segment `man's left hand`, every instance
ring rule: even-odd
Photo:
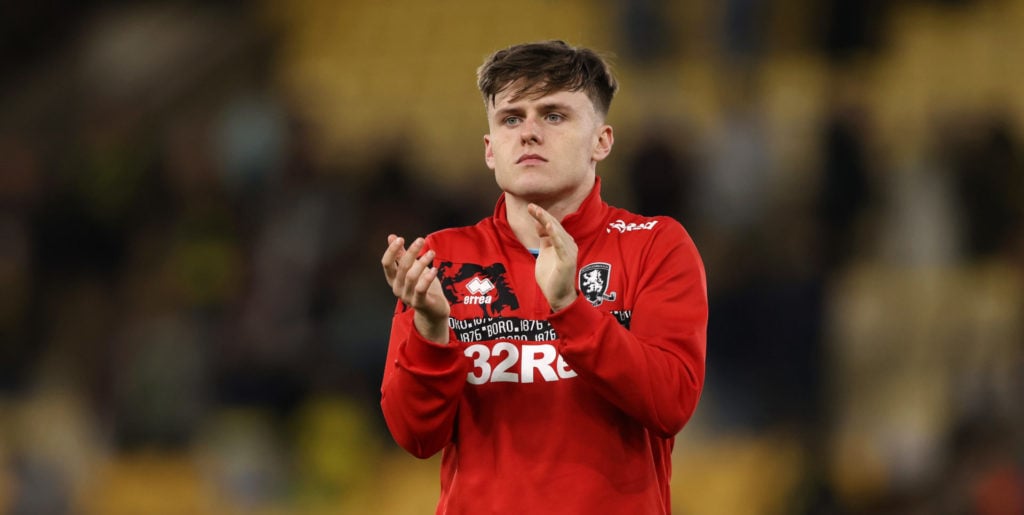
[[[577,265],[578,248],[572,236],[568,234],[556,218],[538,205],[531,203],[528,207],[528,212],[537,221],[537,234],[542,238],[535,267],[535,277],[552,310],[556,312],[566,307],[574,301],[578,295],[575,286],[575,280]]]

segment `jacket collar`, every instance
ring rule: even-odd
[[[596,176],[594,185],[591,191],[576,211],[566,216],[561,222],[566,231],[578,242],[594,236],[606,224],[604,214],[607,209],[607,205],[600,196],[601,178]],[[519,243],[508,221],[506,207],[505,194],[502,194],[496,204],[493,216],[494,223],[503,239]]]

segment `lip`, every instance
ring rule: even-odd
[[[548,161],[542,156],[534,154],[525,154],[520,156],[516,162],[516,164],[524,164],[522,163],[530,164],[534,164],[546,162]]]

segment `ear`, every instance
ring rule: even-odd
[[[609,125],[602,125],[599,129],[595,146],[592,155],[592,159],[596,162],[604,160],[610,153],[614,143],[614,136],[612,127]]]
[[[483,136],[485,148],[485,162],[490,170],[495,170],[495,159],[491,143],[489,134]]]

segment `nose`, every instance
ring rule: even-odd
[[[542,143],[542,132],[539,122],[533,117],[528,117],[520,124],[521,138],[523,144],[538,144]]]

